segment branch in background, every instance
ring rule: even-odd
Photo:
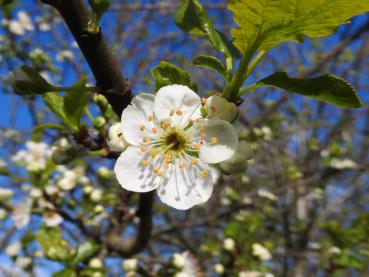
[[[118,62],[107,45],[101,31],[97,33],[92,33],[88,31],[88,27],[91,17],[89,12],[82,0],[40,0],[44,3],[53,7],[60,13],[78,44],[86,59],[94,75],[97,82],[97,86],[101,89],[101,93],[105,96],[119,118],[124,108],[128,106],[131,101],[133,96],[129,82],[122,77]],[[152,216],[153,192],[140,194],[139,205],[137,215],[140,220],[136,235],[133,239],[125,241],[118,234],[108,236],[105,242],[110,248],[125,257],[133,255],[144,249],[149,240],[152,227]]]
[[[55,8],[61,15],[71,32],[88,63],[94,75],[97,82],[97,86],[102,90],[102,94],[106,97],[119,117],[124,108],[128,106],[133,96],[131,90],[130,83],[122,77],[120,68],[118,63],[104,39],[102,32],[92,33],[88,31],[88,26],[91,19],[91,15],[82,0],[42,0],[40,1]]]

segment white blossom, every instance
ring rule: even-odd
[[[41,142],[28,141],[26,144],[26,150],[19,150],[13,158],[12,156],[12,161],[17,164],[26,166],[27,170],[31,172],[36,172],[45,169],[47,165],[47,161],[51,154],[51,150],[49,146],[45,143]]]
[[[73,61],[72,60],[74,59],[74,55],[72,51],[68,50],[63,50],[59,52],[58,52],[56,56],[56,60],[61,62],[67,60]]]
[[[126,259],[122,262],[122,266],[125,271],[128,272],[136,271],[138,267],[138,260],[134,258],[130,258],[132,259]]]
[[[34,29],[33,23],[27,13],[23,11],[19,11],[17,14],[17,18],[9,21],[8,23],[9,31],[16,35],[23,35],[28,31],[33,31]]]
[[[260,277],[262,276],[261,272],[255,271],[241,271],[240,273],[239,271],[238,277]]]
[[[259,196],[270,200],[273,201],[277,201],[278,197],[276,195],[265,189],[259,189],[257,193]]]
[[[6,218],[8,214],[6,210],[2,208],[0,208],[0,220],[4,220]]]
[[[252,150],[249,144],[245,141],[240,141],[238,144],[237,149],[233,156],[229,159],[226,160],[219,164],[221,168],[225,171],[229,173],[237,173],[244,172],[247,168],[248,162],[247,162],[252,156]]]
[[[156,95],[144,94],[135,97],[130,105],[122,112],[122,127],[123,135],[127,142],[131,144],[120,156],[117,161],[114,170],[117,178],[122,187],[128,190],[138,192],[146,192],[157,189],[158,195],[162,202],[177,209],[188,209],[195,205],[206,202],[211,195],[214,184],[219,176],[219,172],[209,165],[219,163],[231,157],[235,152],[238,142],[238,137],[232,125],[228,122],[216,119],[205,120],[201,116],[201,98],[186,86],[176,85],[170,85],[160,89]]]
[[[38,26],[39,30],[43,32],[47,32],[51,30],[51,25],[49,23],[45,22],[40,22]]]
[[[21,267],[25,268],[29,265],[30,265],[32,261],[31,258],[27,257],[18,256],[15,262],[16,264],[17,265]]]
[[[238,114],[238,110],[235,104],[227,101],[225,98],[216,95],[209,97],[206,101],[205,105],[207,112],[207,118],[212,119],[217,119],[224,120],[229,122],[233,122],[236,118]]]
[[[253,245],[252,243],[252,254],[262,260],[269,260],[273,257],[272,256],[268,249],[263,246],[262,245],[258,243],[254,243]]]
[[[9,244],[5,249],[5,254],[9,256],[14,256],[18,255],[18,254],[20,251],[22,247],[20,243],[21,242],[14,242],[16,243]]]
[[[331,254],[336,254],[336,255],[341,253],[342,251],[339,247],[333,246],[329,248],[328,249],[328,253]]]
[[[98,189],[96,189],[92,191],[90,195],[90,197],[93,202],[97,202],[101,200],[102,198],[102,194],[103,194],[102,190]]]
[[[23,201],[17,205],[16,205],[14,210],[13,211],[12,217],[14,224],[17,228],[21,228],[25,226],[30,222],[31,216],[31,211],[33,203],[32,198],[28,198]]]
[[[11,189],[4,188],[0,188],[0,202],[8,201],[8,200],[12,198],[14,193],[13,192]]]
[[[223,248],[228,251],[234,251],[235,247],[236,244],[234,239],[232,238],[226,238],[223,242]]]
[[[177,272],[175,276],[184,276],[182,277],[188,276],[186,277],[198,276],[198,273],[199,269],[197,263],[197,262],[193,256],[187,251],[186,251],[182,253],[177,253],[173,255],[173,263],[176,267],[180,269],[181,270]]]
[[[59,225],[63,222],[63,217],[57,213],[53,212],[46,212],[43,216],[43,222],[44,222],[46,226],[51,227],[55,227]]]
[[[74,189],[78,184],[84,184],[89,181],[87,180],[89,179],[86,180],[85,172],[85,168],[81,166],[78,166],[74,168],[70,170],[71,169],[65,169],[65,167],[58,167],[59,171],[63,172],[62,173],[62,177],[58,180],[57,185],[60,189],[69,191],[70,190]]]
[[[89,265],[91,268],[98,269],[99,269],[103,267],[103,263],[102,263],[101,259],[97,258],[93,258],[89,261]]]
[[[356,162],[350,159],[346,158],[344,159],[332,158],[330,162],[330,166],[333,168],[340,170],[347,169],[353,169],[357,167],[357,166]]]
[[[122,133],[122,125],[120,122],[116,122],[118,123],[115,123],[110,127],[107,140],[107,143],[111,150],[118,152],[121,152],[125,150],[128,146],[128,144],[124,137]]]
[[[225,270],[224,266],[221,264],[216,264],[214,267],[215,272],[218,274],[223,274]]]

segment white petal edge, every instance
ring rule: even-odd
[[[209,97],[206,102],[205,106],[208,112],[208,118],[211,119],[217,119],[224,120],[229,122],[233,122],[236,118],[238,114],[238,110],[235,104],[228,101],[224,98],[217,95],[216,95]],[[212,107],[214,107],[216,111],[212,111]]]
[[[163,121],[169,118],[174,126],[183,127],[187,124],[188,120],[190,119],[194,120],[201,117],[201,99],[196,93],[186,86],[180,85],[170,85],[163,87],[157,92],[154,103],[154,113],[158,121]],[[181,110],[183,114],[180,116],[176,115],[170,116],[171,111],[177,110],[177,109]]]
[[[138,192],[146,192],[154,190],[157,186],[157,181],[158,179],[156,175],[153,175],[151,166],[144,166],[142,163],[142,159],[147,159],[146,154],[141,152],[139,148],[133,146],[129,146],[120,156],[117,160],[114,169],[115,174],[118,181],[124,189],[131,191]]]
[[[153,121],[149,121],[148,118],[149,116],[153,116],[154,100],[155,96],[147,93],[143,93],[133,98],[132,102],[122,113],[121,119],[122,127],[122,131],[124,139],[130,144],[137,146],[141,144],[144,136],[150,137],[154,134],[149,130],[154,126]],[[141,131],[140,127],[141,125],[145,126],[145,130]]]
[[[211,195],[213,190],[213,186],[218,176],[215,171],[205,164],[198,160],[197,166],[189,167],[185,169],[180,169],[177,162],[172,165],[172,172],[167,180],[160,185],[157,190],[158,196],[162,202],[178,210],[186,210],[196,205],[207,202]],[[199,172],[205,170],[208,174],[204,177],[200,176]]]
[[[206,163],[212,164],[219,163],[232,157],[235,152],[237,148],[238,142],[238,136],[232,124],[223,120],[209,119],[193,126],[198,129],[203,127],[206,134],[206,143],[202,145],[199,152],[199,156],[200,160]],[[216,138],[217,142],[215,144],[211,144],[210,141],[211,138]]]

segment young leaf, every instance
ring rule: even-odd
[[[197,91],[197,87],[195,83],[193,83],[190,77],[189,73],[173,64],[165,61],[161,61],[159,65],[152,69],[152,75],[155,80],[155,87],[156,91],[162,87],[167,85],[176,84],[185,85],[189,87],[195,91]]]
[[[87,241],[82,244],[80,244],[76,250],[76,253],[72,261],[72,264],[75,265],[79,263],[80,262],[84,261],[93,255],[99,248],[99,246],[93,241]]]
[[[193,60],[193,64],[197,66],[204,67],[211,69],[217,72],[221,75],[225,77],[226,77],[226,69],[222,62],[217,59],[216,57],[210,56],[198,56]]]
[[[234,21],[239,25],[239,28],[232,29],[231,33],[235,40],[234,43],[243,53],[249,53],[247,51],[260,49],[267,50],[285,41],[292,41],[301,42],[305,36],[313,38],[319,38],[332,34],[339,25],[347,23],[347,19],[356,15],[369,11],[369,1],[363,0],[280,0],[269,1],[249,0],[229,0],[228,8],[233,12]]]
[[[356,108],[361,107],[363,103],[359,96],[352,86],[344,79],[330,74],[323,75],[318,77],[305,79],[291,78],[284,72],[277,72],[257,82],[257,87],[262,86],[270,86],[279,88],[293,92],[332,104],[346,108]]]
[[[36,235],[36,239],[40,244],[45,252],[47,257],[53,260],[61,261],[65,261],[69,259],[70,255],[68,250],[68,246],[67,242],[63,239],[62,235],[59,229],[55,228],[51,228],[43,226],[42,228],[37,231]]]
[[[48,92],[42,96],[44,101],[53,113],[60,118],[65,125],[69,128],[76,131],[76,127],[71,124],[68,119],[64,111],[64,104],[63,97],[56,92]]]
[[[69,121],[73,126],[78,128],[80,123],[81,118],[88,101],[89,92],[76,92],[70,91],[72,92],[67,92],[64,97],[64,106],[63,106],[65,114],[67,117]]]
[[[70,268],[65,268],[67,269],[64,269],[60,271],[53,273],[52,277],[77,277],[77,274],[75,270]]]
[[[227,44],[225,40],[227,38],[223,36],[214,28],[212,21],[209,18],[207,14],[205,9],[198,0],[183,0],[178,9],[175,16],[175,22],[178,27],[185,32],[198,35],[203,35],[207,36],[210,42],[214,49],[218,51],[227,57],[231,56]]]

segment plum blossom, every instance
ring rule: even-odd
[[[122,127],[121,123],[117,122],[110,127],[108,135],[107,143],[110,148],[112,151],[121,152],[125,150],[127,148],[128,144],[125,140],[122,134]]]
[[[236,118],[238,115],[238,110],[235,104],[227,101],[226,99],[216,95],[210,97],[204,101],[207,112],[207,118],[212,119],[219,119],[224,120],[229,122],[233,122]]]
[[[180,270],[173,276],[178,277],[186,277],[199,276],[200,269],[199,268],[197,261],[189,251],[186,251],[182,253],[175,253],[173,256],[173,264]]]
[[[28,31],[33,31],[34,29],[33,23],[27,13],[23,11],[19,11],[17,14],[17,19],[10,20],[8,24],[9,24],[9,31],[16,35],[23,35]]]
[[[129,272],[136,271],[138,267],[138,260],[134,258],[130,258],[132,259],[125,259],[122,264],[123,269],[127,272]]]
[[[262,245],[258,243],[254,243],[253,245],[252,243],[252,254],[260,259],[264,261],[265,260],[269,260],[273,257],[272,256],[268,249],[263,246]]]
[[[117,161],[114,170],[117,178],[122,187],[128,190],[138,192],[146,192],[157,189],[158,195],[162,202],[177,209],[188,209],[198,204],[206,202],[211,195],[214,183],[218,180],[219,174],[211,165],[219,163],[231,157],[235,152],[238,142],[238,137],[232,125],[224,120],[214,119],[204,119],[201,115],[202,102],[199,96],[186,86],[178,85],[170,85],[162,88],[158,91],[156,96],[149,94],[141,94],[133,99],[132,104],[125,109],[122,114],[122,129],[123,137],[130,145],[120,156]]]
[[[16,155],[12,157],[12,161],[17,164],[26,166],[27,170],[31,172],[36,172],[42,170],[46,168],[47,162],[51,154],[51,150],[49,146],[45,143],[41,142],[28,141],[26,144],[26,150],[20,150]]]

